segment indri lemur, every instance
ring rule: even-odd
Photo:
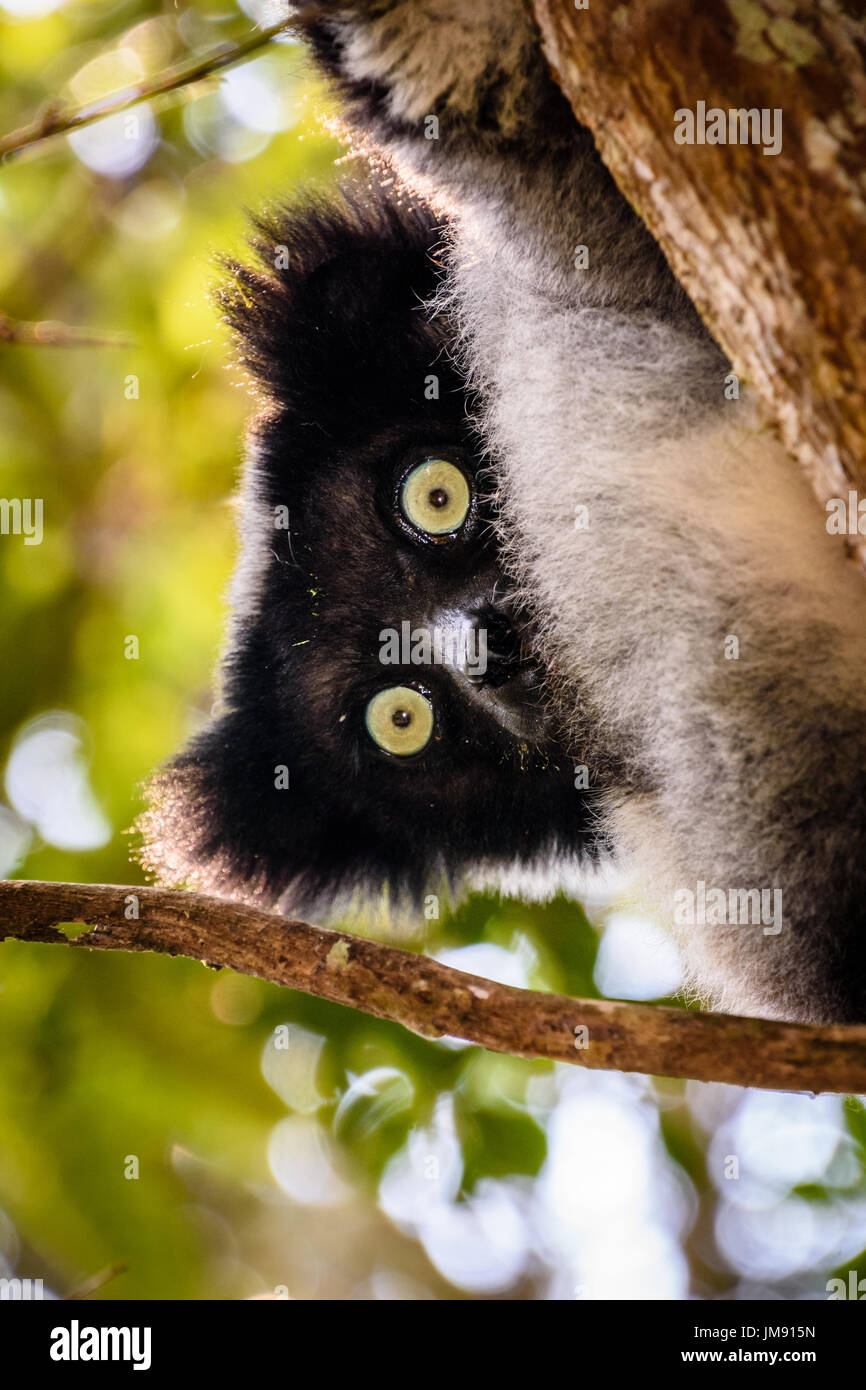
[[[693,989],[714,1006],[794,1018],[866,1020],[866,592],[801,476],[761,421],[747,391],[726,399],[728,363],[703,326],[650,236],[615,187],[550,74],[528,3],[510,0],[318,0],[294,7],[319,60],[336,81],[349,119],[454,218],[448,265],[449,305],[459,324],[462,363],[481,400],[480,423],[498,480],[498,535],[541,636],[548,677],[575,756],[589,765],[617,852],[638,871],[664,918],[676,921],[683,894],[781,892],[784,925],[776,934],[720,916],[680,927]]]
[[[434,257],[442,226],[423,203],[373,187],[346,190],[339,199],[278,211],[257,225],[261,273],[238,266],[223,303],[264,401],[251,429],[242,492],[242,551],[232,594],[232,620],[223,671],[222,711],[150,785],[151,808],[144,818],[145,861],[160,877],[318,917],[331,917],[358,896],[418,906],[423,892],[456,889],[458,878],[505,863],[530,869],[596,852],[603,837],[591,832],[592,810],[546,712],[537,663],[527,653],[504,579],[479,449],[462,382],[448,356],[448,320],[426,310],[442,272]]]
[[[681,894],[781,892],[782,930],[710,917],[678,928],[693,990],[716,1007],[795,1018],[866,1019],[866,594],[801,478],[761,421],[746,391],[726,399],[728,367],[652,240],[614,185],[550,75],[528,7],[518,0],[321,0],[295,7],[319,61],[337,82],[349,120],[450,218],[444,282],[427,267],[412,277],[383,246],[381,221],[344,227],[355,269],[330,298],[316,267],[336,224],[292,243],[305,272],[241,282],[252,365],[273,395],[248,468],[244,573],[227,672],[228,711],[164,782],[153,859],[170,875],[195,868],[200,882],[245,893],[327,896],[358,879],[420,885],[429,871],[454,874],[477,861],[542,860],[554,875],[605,840],[636,870],[663,919],[676,922]],[[445,605],[470,614],[495,591],[461,576],[462,539],[418,541],[394,491],[411,463],[435,453],[461,468],[473,499],[478,452],[444,348],[415,302],[432,296],[458,343],[496,499],[487,519],[543,653],[549,708],[538,753],[455,696],[455,673],[442,673],[422,780],[411,780],[422,763],[377,753],[360,710],[383,674],[368,672],[383,595],[419,593],[421,614]],[[426,400],[407,342],[443,375],[456,424]],[[574,791],[561,742],[575,762],[588,765],[595,803]],[[273,531],[272,507],[289,502],[304,533]],[[291,766],[297,796],[272,791],[274,762]],[[408,542],[412,564],[385,559],[390,542]]]

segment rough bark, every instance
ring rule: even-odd
[[[621,188],[657,238],[674,270],[740,374],[754,385],[789,452],[804,466],[822,503],[858,488],[866,495],[866,7],[858,0],[651,0],[613,6],[590,0],[586,9],[576,9],[575,0],[533,0],[548,58],[579,119],[592,129],[602,157]],[[675,113],[701,101],[709,108],[782,110],[782,152],[768,156],[755,144],[676,144]],[[866,562],[866,536],[848,538],[862,563]]]
[[[0,881],[0,937],[88,949],[152,952],[186,956],[272,981],[398,1023],[425,1037],[457,1036],[493,1051],[528,1058],[546,1058],[587,1067],[679,1077],[772,1089],[866,1093],[866,1026],[811,1026],[612,1001],[586,1000],[513,988],[445,966],[429,958],[366,939],[288,919],[235,902],[192,893],[128,886],[17,881]],[[54,927],[77,920],[96,928],[72,940],[58,933]]]

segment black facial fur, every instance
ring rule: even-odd
[[[242,554],[235,582],[230,640],[223,668],[223,712],[152,781],[143,862],[161,878],[303,911],[322,912],[357,889],[416,902],[426,888],[455,883],[469,864],[541,862],[552,853],[595,853],[587,807],[543,705],[540,673],[524,651],[492,536],[492,517],[462,383],[448,359],[448,325],[424,308],[438,284],[435,249],[442,231],[428,208],[368,188],[344,191],[339,202],[279,211],[257,223],[257,249],[265,274],[237,266],[223,302],[247,365],[266,395],[265,409],[252,425],[243,489]],[[465,519],[450,533],[432,536],[415,526],[400,502],[407,475],[431,458],[455,465],[470,487]],[[442,663],[382,665],[382,633],[435,628],[483,631],[488,643],[486,670],[467,672]],[[369,733],[364,717],[373,695],[397,685],[419,692],[433,709],[433,730],[425,749],[407,757],[383,751]],[[394,728],[411,723],[411,713],[397,709]],[[442,489],[433,488],[431,508],[444,506]]]

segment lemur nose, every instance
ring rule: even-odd
[[[486,656],[486,668],[481,672],[470,674],[467,678],[477,686],[499,687],[515,677],[522,669],[531,664],[531,659],[524,651],[520,636],[505,609],[490,603],[471,614],[472,627],[485,634]]]

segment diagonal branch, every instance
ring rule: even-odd
[[[293,27],[293,20],[284,20],[267,28],[256,31],[241,41],[221,45],[197,60],[167,69],[152,80],[134,84],[79,107],[65,108],[61,103],[52,103],[28,124],[0,138],[0,160],[8,160],[27,148],[52,136],[83,128],[105,117],[167,93],[179,90],[247,58]]]
[[[593,1068],[637,1072],[774,1089],[866,1093],[866,1026],[796,1024],[621,1002],[578,999],[510,987],[442,965],[432,959],[374,941],[288,919],[238,902],[191,893],[132,886],[71,884],[17,880],[0,882],[0,937],[89,949],[142,951],[185,956],[252,975],[398,1023],[425,1037],[457,1036],[493,1051],[528,1058],[544,1058]],[[59,923],[90,923],[95,929],[72,940],[54,930]]]

